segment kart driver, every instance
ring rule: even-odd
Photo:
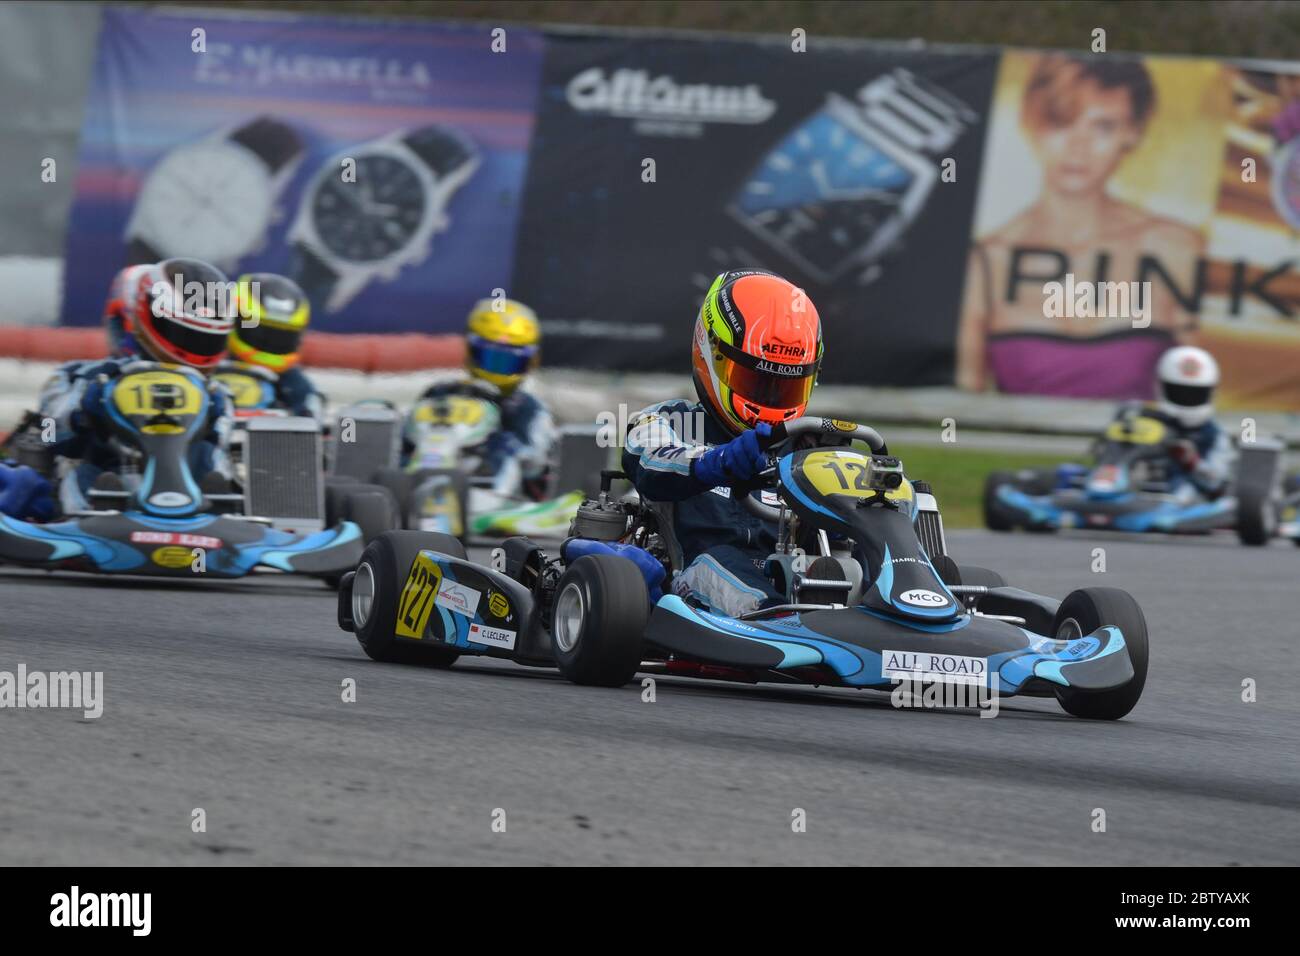
[[[299,351],[303,334],[310,322],[310,303],[302,289],[290,279],[272,273],[245,274],[238,279],[237,296],[238,317],[228,341],[229,354],[235,363],[265,370],[277,376],[275,385],[276,405],[294,415],[322,420],[325,400],[301,368]]]
[[[77,464],[66,472],[57,492],[63,513],[87,509],[86,493],[97,483],[119,491],[122,482],[100,478],[107,472],[115,477],[123,465],[111,439],[104,400],[108,381],[119,376],[134,361],[151,361],[184,366],[206,373],[223,358],[232,323],[224,296],[229,282],[220,270],[197,259],[173,259],[154,264],[133,265],[115,276],[103,314],[111,351],[108,359],[70,362],[62,366],[41,391],[38,416],[55,422],[54,456]],[[191,443],[189,465],[198,480],[213,474],[229,482],[229,465],[224,452],[230,425],[230,408],[223,389],[210,387],[209,422],[204,437]],[[11,469],[2,481],[9,486],[9,494],[0,495],[0,507],[13,517],[46,519],[52,516],[52,503],[41,495],[27,465]],[[215,295],[192,296],[196,282],[205,290],[221,290]],[[25,498],[13,492],[20,483],[30,488]]]
[[[733,486],[749,481],[768,465],[766,447],[773,426],[804,414],[824,352],[818,311],[799,288],[779,276],[759,269],[718,274],[705,298],[696,321],[692,349],[693,377],[699,401],[672,400],[646,408],[630,421],[622,464],[640,494],[658,512],[678,573],[672,584],[679,596],[701,599],[713,609],[734,616],[783,599],[761,568],[776,544],[776,527],[747,512]]]
[[[1214,420],[1214,392],[1220,377],[1217,362],[1206,350],[1190,346],[1180,346],[1167,350],[1160,358],[1156,371],[1158,401],[1142,406],[1125,405],[1120,411],[1120,418],[1138,411],[1157,418],[1173,430],[1177,438],[1170,451],[1172,463],[1194,488],[1210,499],[1217,497],[1225,491],[1230,479],[1235,456],[1232,444],[1225,432]]]
[[[540,364],[540,327],[532,308],[511,299],[484,299],[475,304],[467,318],[467,371],[471,381],[486,383],[500,410],[502,427],[486,442],[485,471],[494,477],[494,490],[507,496],[525,492],[538,499],[543,495],[543,483],[557,434],[553,416],[537,397],[523,387],[529,373]],[[463,387],[464,380],[434,383],[420,396],[424,399],[450,394]]]

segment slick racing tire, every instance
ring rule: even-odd
[[[1010,472],[1000,471],[994,471],[987,476],[983,494],[983,516],[986,527],[994,531],[1006,532],[1014,529],[1014,523],[1007,517],[1005,507],[996,498],[997,489],[1004,484],[1015,484],[1014,476]]]
[[[1277,532],[1278,517],[1275,504],[1267,488],[1261,488],[1247,485],[1238,489],[1237,516],[1236,525],[1239,541],[1248,546],[1262,546],[1267,544]]]
[[[459,652],[446,646],[397,638],[395,633],[398,608],[408,576],[420,550],[432,550],[463,559],[467,556],[459,541],[449,535],[398,530],[385,532],[368,545],[361,558],[352,585],[352,615],[356,637],[363,650],[371,659],[382,662],[424,664],[435,667],[450,667],[459,656]]]
[[[614,555],[591,555],[580,558],[567,569],[557,585],[551,632],[553,654],[562,675],[575,684],[618,687],[631,680],[641,663],[643,633],[649,614],[649,602],[644,578],[636,565],[628,559]]]
[[[1133,678],[1125,685],[1107,691],[1086,691],[1062,687],[1055,688],[1058,700],[1065,711],[1076,717],[1093,719],[1116,720],[1128,714],[1137,703],[1144,687],[1148,668],[1148,637],[1145,619],[1140,607],[1132,596],[1121,589],[1106,587],[1095,587],[1076,590],[1070,593],[1060,606],[1053,621],[1052,636],[1059,640],[1080,637],[1107,625],[1118,627],[1123,634],[1134,670]]]
[[[388,488],[393,495],[398,504],[399,512],[403,522],[402,527],[406,527],[404,521],[410,507],[410,498],[413,487],[413,474],[400,468],[387,467],[377,470],[371,477],[371,483]]]

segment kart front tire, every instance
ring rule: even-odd
[[[1014,530],[1014,524],[1006,515],[1004,506],[997,499],[997,489],[1003,485],[1016,483],[1013,474],[1003,471],[993,471],[986,477],[983,496],[983,514],[985,525],[989,530],[1004,532]]]
[[[1238,489],[1237,517],[1236,526],[1239,539],[1246,546],[1265,546],[1277,532],[1277,514],[1274,502],[1267,489],[1245,486]]]
[[[360,560],[353,583],[353,600],[352,613],[355,635],[362,649],[372,660],[390,663],[411,663],[443,668],[452,666],[460,652],[444,645],[398,639],[395,632],[398,607],[407,578],[420,550],[432,550],[464,559],[467,553],[456,538],[448,535],[415,531],[396,530],[383,533],[368,545]],[[358,606],[358,597],[368,593],[369,605],[364,611]]]
[[[1077,634],[1087,635],[1106,625],[1118,627],[1123,634],[1135,674],[1126,685],[1104,691],[1082,691],[1074,688],[1056,687],[1056,695],[1063,709],[1073,716],[1091,719],[1116,720],[1128,714],[1137,703],[1144,688],[1148,667],[1148,637],[1145,617],[1135,599],[1125,590],[1107,587],[1095,587],[1076,590],[1070,593],[1060,606],[1053,621],[1052,636],[1059,639]]]
[[[580,558],[568,567],[557,586],[551,626],[552,649],[559,670],[565,678],[576,684],[615,687],[623,686],[634,676],[641,664],[643,631],[649,615],[649,602],[645,581],[639,568],[628,559],[614,555],[590,555]]]

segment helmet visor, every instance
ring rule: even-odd
[[[513,346],[492,342],[475,335],[466,337],[471,365],[481,370],[495,375],[522,375],[530,369],[538,353],[537,345],[523,346]]]
[[[1184,407],[1199,407],[1210,403],[1213,390],[1211,386],[1202,386],[1165,383],[1163,389],[1167,401],[1174,405]]]
[[[300,329],[287,329],[274,326],[266,322],[261,322],[256,325],[245,327],[241,324],[235,329],[239,340],[254,349],[274,355],[290,355],[297,352],[301,341],[302,333]]]
[[[721,380],[744,401],[768,408],[789,409],[800,407],[808,402],[815,383],[820,363],[820,357],[815,362],[804,364],[786,364],[756,358],[725,343],[717,342],[716,346],[723,357],[717,372]]]

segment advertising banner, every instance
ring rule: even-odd
[[[803,287],[823,318],[826,346],[822,380],[890,385],[951,384],[953,348],[983,137],[982,120],[996,74],[996,55],[923,52],[908,47],[840,43],[794,52],[790,41],[574,36],[550,36],[516,264],[515,292],[543,315],[548,356],[562,351],[566,365],[686,371],[692,327],[703,295],[715,274],[730,268],[767,267]]]
[[[1222,368],[1221,405],[1264,409],[1300,407],[1300,280],[1294,268],[1300,252],[1300,78],[1294,65],[1234,65],[1206,59],[1074,55],[1017,51],[1004,53],[990,119],[959,337],[958,384],[1010,393],[1127,399],[1151,397],[1155,363],[1166,348],[1179,343],[1199,344],[1215,354]]]
[[[350,332],[458,332],[472,303],[511,286],[514,246],[542,54],[541,35],[516,27],[494,45],[490,27],[267,14],[230,16],[204,11],[159,12],[107,7],[85,116],[75,202],[68,238],[63,323],[96,324],[113,274],[125,264],[184,255],[210,260],[233,277],[244,271],[276,271],[297,278],[314,301],[314,329]]]

